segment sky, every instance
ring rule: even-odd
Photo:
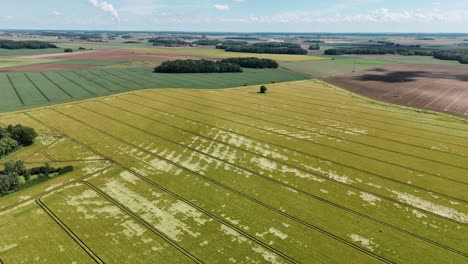
[[[0,0],[0,29],[109,30],[169,31],[257,32],[459,32],[468,33],[468,0],[429,1],[421,0],[294,0],[287,1],[279,0],[199,0],[193,1],[181,0],[31,0]]]

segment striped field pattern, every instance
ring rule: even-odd
[[[57,143],[48,145],[38,151],[53,162],[71,160],[78,162],[89,156],[79,176],[50,187],[43,194],[31,188],[29,197],[0,200],[0,257],[6,264],[35,259],[82,263],[389,263],[466,263],[468,259],[468,126],[464,119],[378,103],[349,93],[317,80],[268,84],[268,94],[257,94],[258,86],[214,90],[202,89],[161,89],[145,90],[15,113],[0,115],[0,121],[5,124],[16,122],[33,126],[44,135],[55,135]],[[38,88],[49,76],[38,75],[8,76],[13,83],[26,82],[28,78],[36,78]],[[48,236],[48,249],[34,250],[33,241],[41,235]],[[92,73],[69,74],[68,79],[92,78]],[[12,235],[3,223],[14,222],[19,232]],[[82,86],[94,89],[91,80]],[[26,227],[35,235],[26,236]],[[103,77],[101,85],[106,86],[108,81]]]

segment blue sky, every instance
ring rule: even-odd
[[[194,1],[180,0],[55,0],[24,0],[6,1],[2,0],[0,12],[0,28],[21,29],[82,29],[125,30],[188,31],[285,32],[468,32],[468,0],[437,1],[411,0],[300,0],[281,1],[275,0],[201,0]]]

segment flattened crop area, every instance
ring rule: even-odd
[[[401,64],[397,65],[383,66],[366,71],[363,71],[348,75],[327,79],[332,83],[360,94],[376,99],[388,102],[404,105],[451,113],[459,115],[468,116],[468,67],[463,65],[406,65]]]
[[[34,231],[34,236],[46,235],[52,238],[48,251],[30,251],[32,237],[22,233],[16,241],[6,228],[0,228],[0,258],[6,263],[14,263],[38,257],[42,260],[56,258],[65,261],[108,263],[186,263],[344,263],[466,263],[468,256],[467,236],[468,232],[468,125],[456,119],[444,118],[394,107],[368,103],[323,82],[310,80],[269,85],[269,94],[259,95],[257,86],[222,90],[193,90],[171,89],[137,91],[110,97],[0,116],[0,122],[18,119],[30,125],[48,129],[70,140],[94,156],[109,161],[113,166],[103,170],[88,171],[88,177],[83,180],[71,182],[35,198],[36,203],[20,203],[0,210],[1,221],[14,221],[20,231],[22,224]],[[28,220],[37,218],[42,229],[26,224]],[[61,151],[48,151],[58,160]]]

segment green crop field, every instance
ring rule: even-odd
[[[306,79],[304,76],[282,70],[272,69],[257,70],[245,69],[243,73],[199,74],[155,74],[148,68],[129,68],[125,69],[113,68],[111,69],[100,69],[73,71],[17,73],[0,73],[0,90],[2,94],[0,98],[0,112],[17,110],[94,97],[147,88],[221,88],[277,82],[281,82]]]
[[[311,61],[291,62],[287,62],[281,63],[281,67],[292,71],[317,77],[328,77],[342,74],[346,74],[351,73],[355,71],[363,70],[387,64],[392,63],[392,62],[382,59],[383,60],[366,59],[339,57],[334,60]]]
[[[26,158],[27,165],[48,161],[55,165],[73,161],[77,168],[74,172],[0,199],[0,259],[5,263],[39,262],[50,263],[341,263],[346,260],[352,263],[466,263],[468,256],[468,127],[465,119],[380,103],[358,96],[317,80],[268,84],[268,94],[258,94],[258,85],[229,89],[158,89],[134,91],[123,94],[0,115],[0,125],[22,123],[33,127],[41,134],[37,143],[4,159]],[[42,90],[48,77],[61,85],[70,80],[97,93],[107,94],[105,88],[118,90],[128,84],[102,72],[98,82],[89,71],[51,75],[47,74],[8,76],[14,83],[25,83],[29,77]],[[206,88],[222,81],[202,75],[186,78],[173,75],[187,85],[206,84]],[[151,75],[140,69],[134,71],[133,77],[149,85]],[[43,92],[65,97],[59,90]],[[271,71],[268,76],[286,74],[281,71]],[[236,81],[216,74],[232,85]],[[35,86],[23,84],[33,94]],[[262,73],[251,71],[257,78]]]
[[[280,61],[307,61],[324,60],[328,60],[329,58],[317,56],[303,55],[276,54],[269,54],[249,53],[231,52],[227,52],[221,49],[209,48],[168,48],[149,47],[145,48],[133,48],[134,50],[157,53],[166,54],[198,56],[204,57],[223,58],[244,57],[248,57],[267,58]]]
[[[60,49],[12,49],[14,50],[6,49],[0,49],[0,56],[20,56],[35,55],[46,54],[63,53],[64,51],[65,50],[58,48]]]
[[[58,60],[50,59],[34,59],[20,58],[0,57],[0,68],[6,68],[20,66],[47,63],[55,62]]]

